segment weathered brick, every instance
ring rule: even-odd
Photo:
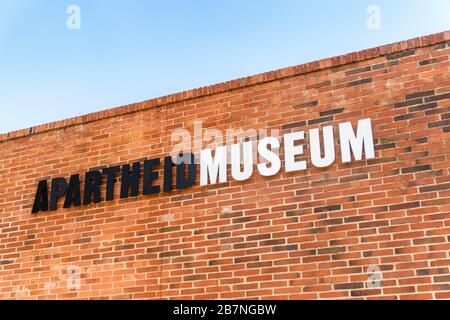
[[[442,184],[437,184],[423,187],[419,188],[420,192],[422,193],[439,191],[446,190],[450,189],[450,183],[446,183]]]
[[[314,211],[316,213],[326,212],[333,211],[341,210],[341,205],[330,205],[332,206],[327,206],[315,208]]]
[[[310,85],[309,84],[306,88],[307,90],[314,89],[318,89],[324,87],[330,86],[331,85],[331,81],[327,80],[328,81],[325,81],[318,83]]]
[[[333,109],[325,111],[321,111],[320,114],[321,117],[325,117],[333,115],[342,113],[343,111],[344,113],[345,108],[335,108],[337,109]]]
[[[371,66],[365,66],[367,67],[363,67],[351,70],[346,71],[345,74],[347,76],[354,75],[362,73],[371,71]]]
[[[295,128],[302,127],[306,126],[306,121],[301,121],[297,122],[284,125],[282,127],[283,130],[287,130]]]
[[[409,110],[411,112],[423,111],[426,110],[433,109],[438,107],[437,103],[427,103],[429,104],[418,105],[420,106],[410,107]]]
[[[397,103],[394,104],[394,108],[400,108],[408,106],[416,105],[424,103],[423,102],[423,98],[419,98],[417,99],[409,100]]]
[[[352,87],[361,85],[370,83],[374,80],[371,78],[365,78],[367,79],[363,79],[355,81],[354,81],[347,83],[346,87]]]
[[[331,116],[327,116],[329,117],[325,117],[317,119],[310,120],[308,121],[308,125],[314,125],[322,123],[327,122],[333,121],[335,119]]]
[[[300,104],[294,106],[294,109],[300,109],[313,107],[317,106],[319,102],[316,100],[314,101],[308,102]]]
[[[419,166],[405,168],[402,168],[401,172],[404,174],[407,173],[412,173],[426,171],[432,170],[432,169],[431,165],[423,165]]]
[[[406,57],[411,56],[417,53],[415,49],[411,49],[411,50],[400,52],[388,55],[387,58],[389,60],[393,60],[400,59]]]
[[[409,203],[405,203],[393,205],[390,205],[389,208],[390,211],[394,211],[408,209],[420,207],[420,202],[411,202]]]
[[[429,90],[427,91],[422,91],[414,93],[408,94],[405,96],[406,100],[410,100],[414,99],[427,97],[432,96],[436,93],[435,92],[434,90]]]
[[[430,97],[425,98],[425,102],[434,102],[443,100],[447,100],[450,99],[450,93],[446,93],[438,95],[437,95]]]

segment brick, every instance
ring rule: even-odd
[[[355,81],[350,82],[345,85],[348,87],[352,87],[361,85],[370,83],[374,80],[371,78],[365,78],[367,79],[363,79]]]
[[[394,211],[408,209],[420,207],[420,202],[416,201],[418,202],[402,203],[403,204],[390,205],[389,208],[390,211]]]
[[[396,148],[396,143],[386,143],[388,144],[379,145],[375,146],[375,148],[377,151],[389,149],[393,149]]]
[[[406,168],[402,168],[401,172],[404,174],[408,173],[412,173],[426,171],[432,170],[432,169],[431,165],[420,165],[422,166],[418,166]]]
[[[367,67],[363,67],[351,70],[346,71],[345,74],[347,76],[354,75],[362,73],[371,71],[371,66],[365,66]]]
[[[343,111],[344,113],[345,108],[335,108],[337,109],[333,109],[325,111],[321,111],[320,114],[321,117],[325,117],[333,115],[342,113]]]
[[[420,186],[419,191],[422,193],[439,191],[446,190],[450,189],[450,183],[446,183],[442,184],[433,185],[429,186],[421,187]]]
[[[208,235],[208,239],[215,239],[222,238],[226,238],[231,236],[231,233],[227,232],[223,233],[213,234]]]
[[[409,113],[411,114],[406,114],[394,117],[394,121],[396,122],[398,121],[402,121],[415,118],[418,115],[414,114]]]
[[[313,107],[317,106],[319,102],[317,101],[319,100],[316,100],[312,101],[304,103],[297,105],[294,106],[294,109],[299,110],[297,109],[301,109]]]
[[[440,62],[447,60],[445,59],[441,59],[435,58],[433,59],[429,59],[420,61],[419,64],[420,66],[424,66],[437,63]]]
[[[283,246],[276,246],[272,248],[273,252],[288,251],[297,251],[298,249],[298,245],[287,245]]]
[[[283,130],[287,130],[295,128],[302,127],[306,126],[306,121],[301,121],[297,122],[284,125],[282,127]]]
[[[430,128],[434,128],[450,126],[450,119],[448,119],[444,120],[435,122],[428,123],[428,127]]]
[[[369,178],[368,174],[359,174],[361,175],[356,175],[340,178],[340,181],[341,183],[348,182],[363,180],[365,180],[369,179]]]
[[[316,125],[321,123],[333,121],[335,119],[331,116],[327,117],[325,117],[317,119],[310,120],[308,121],[308,125]]]
[[[450,99],[450,93],[446,93],[438,95],[437,95],[430,97],[425,98],[425,102],[434,102],[439,101],[446,100]]]
[[[434,282],[436,283],[445,282],[449,282],[450,284],[450,275],[446,275],[444,276],[437,276],[433,278]],[[445,289],[445,290],[449,290],[447,289],[449,288]]]
[[[410,50],[401,52],[393,54],[388,55],[387,58],[389,60],[395,60],[410,56],[414,55],[416,52],[415,48]]]
[[[408,94],[405,97],[406,100],[410,100],[420,98],[427,97],[435,95],[435,91],[433,90],[430,90],[426,91],[422,91],[414,93]]]
[[[361,283],[346,283],[334,284],[334,289],[337,290],[347,290],[356,289],[360,289],[364,288],[364,283],[360,282]]]
[[[426,110],[433,109],[438,107],[437,103],[427,103],[429,104],[425,104],[409,108],[409,112],[425,111]]]
[[[328,80],[328,81],[321,82],[316,84],[310,85],[309,84],[306,88],[307,90],[314,89],[318,89],[324,87],[330,86],[331,85],[331,81]]]
[[[327,206],[316,208],[314,210],[315,213],[317,213],[333,211],[341,210],[341,205],[333,205],[331,206]]]
[[[409,100],[397,103],[394,104],[394,108],[401,108],[403,107],[416,105],[424,103],[423,102],[423,98],[419,98],[417,99]]]

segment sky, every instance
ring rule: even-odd
[[[314,1],[292,0],[166,0],[0,0],[0,133],[7,132],[105,109],[145,100],[181,91],[355,51],[450,29],[450,0],[328,0]],[[79,11],[68,11],[74,4]],[[372,11],[375,5],[380,11]]]

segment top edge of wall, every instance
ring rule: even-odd
[[[104,110],[66,119],[35,126],[30,128],[13,131],[6,133],[0,135],[0,143],[10,140],[21,138],[36,134],[83,124],[136,112],[147,109],[180,102],[221,93],[228,91],[273,81],[281,79],[300,75],[359,62],[393,54],[413,49],[430,46],[449,41],[450,39],[450,31],[444,31],[439,33],[429,35],[358,51],[342,55],[266,72],[250,76],[189,90],[131,104]]]

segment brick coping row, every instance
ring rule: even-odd
[[[228,91],[255,85],[318,71],[326,69],[363,61],[391,54],[413,49],[430,46],[449,41],[450,39],[450,31],[445,31],[439,33],[415,38],[342,55],[275,70],[233,80],[176,93],[165,96],[127,105],[104,110],[66,119],[35,126],[30,128],[14,131],[8,133],[0,134],[0,143],[10,140],[21,138],[36,134],[83,124],[136,112],[147,109],[180,102],[216,94]]]

